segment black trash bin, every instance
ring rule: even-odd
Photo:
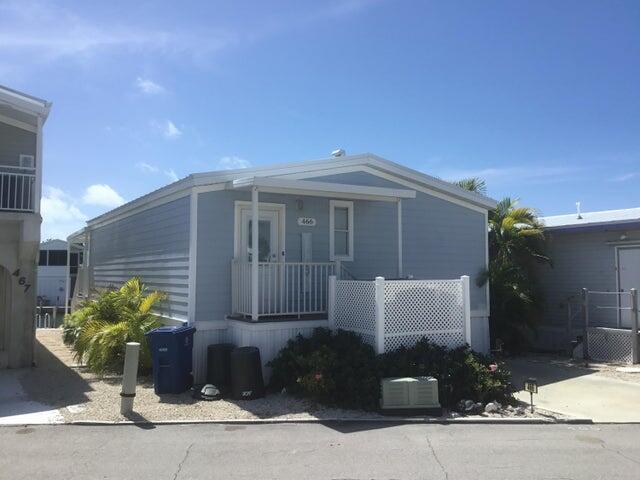
[[[235,346],[228,343],[222,343],[220,344],[212,344],[207,347],[207,383],[215,385],[221,392],[226,393],[229,389],[231,385],[230,366],[230,355]]]
[[[155,394],[176,393],[182,393],[190,388],[193,380],[192,373],[192,354],[194,327],[186,326],[164,326],[146,333],[152,358],[154,385]]]
[[[230,357],[231,388],[233,399],[244,400],[259,398],[264,396],[264,385],[262,373],[262,367],[259,348],[249,346],[236,348],[231,352]]]

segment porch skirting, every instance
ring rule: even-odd
[[[270,377],[271,369],[265,366],[286,344],[288,340],[294,338],[298,335],[309,336],[316,327],[328,327],[328,319],[314,320],[302,320],[256,323],[249,322],[227,318],[223,321],[209,322],[197,322],[194,343],[193,359],[194,363],[194,381],[200,384],[206,380],[207,358],[207,345],[226,342],[239,346],[254,346],[259,348],[263,367],[263,373],[266,383]]]
[[[316,327],[329,327],[328,319],[298,320],[256,323],[228,318],[221,321],[205,322],[197,322],[193,354],[195,382],[201,383],[206,380],[207,358],[207,346],[216,343],[231,343],[237,346],[254,346],[259,348],[263,365],[263,374],[266,382],[270,379],[271,369],[266,366],[286,344],[288,340],[294,338],[298,335],[309,336]],[[487,316],[480,313],[472,312],[471,319],[471,348],[477,352],[489,354],[489,326]]]

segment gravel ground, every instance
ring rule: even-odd
[[[248,401],[223,400],[215,401],[194,400],[188,393],[157,396],[154,392],[151,377],[140,378],[134,405],[135,414],[126,419],[119,413],[121,382],[120,376],[100,377],[87,371],[84,367],[77,365],[71,352],[61,341],[61,331],[56,329],[39,329],[37,333],[37,368],[24,371],[20,378],[23,387],[32,399],[59,408],[66,421],[106,421],[147,420],[152,421],[266,419],[373,419],[387,418],[378,414],[362,411],[329,408],[285,394],[272,394],[260,399]],[[556,418],[560,416],[548,412],[538,411],[532,414],[528,411],[516,416],[515,411],[503,410],[497,413],[477,415],[473,418],[489,417]]]

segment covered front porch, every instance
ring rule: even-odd
[[[329,306],[329,279],[332,275],[339,279],[352,280],[356,277],[349,268],[354,259],[354,250],[358,250],[354,229],[354,224],[366,222],[365,218],[354,219],[354,202],[390,202],[395,204],[395,228],[397,232],[397,243],[395,275],[403,279],[402,242],[402,199],[415,198],[416,192],[412,190],[265,177],[251,177],[235,180],[227,185],[227,190],[251,191],[251,201],[235,201],[235,234],[234,257],[231,262],[231,318],[250,320],[254,322],[267,321],[326,318]],[[297,212],[287,212],[283,204],[261,202],[261,193],[286,195],[300,197],[323,197],[331,199],[327,202],[328,222],[317,225],[315,217],[297,216]],[[300,253],[298,262],[287,259],[286,225],[294,225],[299,229]],[[314,261],[312,252],[320,250],[328,261]],[[315,241],[321,243],[318,237],[329,239],[321,245],[311,245]],[[359,261],[369,261],[362,252]]]

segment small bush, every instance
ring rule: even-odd
[[[374,409],[378,407],[379,391],[379,381],[376,370],[376,356],[372,347],[363,343],[357,334],[341,330],[334,332],[325,328],[317,328],[309,338],[299,336],[289,342],[269,364],[272,369],[271,387],[279,390],[285,388],[291,393],[310,398],[326,405],[353,408]]]
[[[139,279],[134,277],[123,284],[119,289],[102,291],[71,314],[65,316],[63,327],[63,341],[71,347],[79,361],[84,361],[89,369],[97,374],[112,373],[122,373],[125,347],[126,342],[137,342],[141,344],[139,362],[139,369],[141,373],[149,372],[151,365],[151,357],[144,333],[160,325],[156,315],[150,310],[166,297],[162,292],[149,292]]]
[[[496,370],[492,371],[489,366],[493,363],[489,358],[473,351],[467,346],[450,349],[430,342],[424,337],[411,348],[401,347],[394,351],[379,356],[380,377],[416,376],[432,376],[438,380],[440,402],[444,406],[451,407],[463,399],[471,399],[475,401],[484,403],[495,400],[504,403],[512,402],[512,392],[510,384],[510,372],[505,369],[504,365],[498,364]]]
[[[512,402],[512,392],[509,381],[510,373],[500,364],[494,372],[488,367],[492,363],[489,358],[471,351],[468,346],[450,349],[431,343],[424,338],[411,348],[402,347],[392,352],[376,356],[372,347],[364,343],[356,333],[340,330],[334,332],[323,328],[315,330],[310,338],[300,336],[290,341],[269,364],[272,368],[271,386],[276,389],[286,388],[290,393],[309,398],[330,406],[370,410],[378,408],[380,395],[380,379],[385,377],[432,376],[438,379],[441,405],[451,407],[463,398],[483,402],[496,400],[502,403]]]

